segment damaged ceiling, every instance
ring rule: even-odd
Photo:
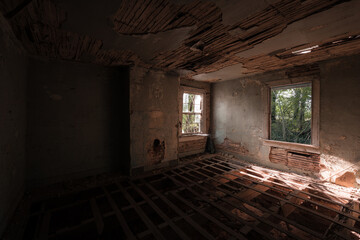
[[[52,58],[85,62],[92,62],[108,66],[123,65],[136,65],[168,71],[177,71],[184,77],[202,81],[210,81],[234,79],[244,75],[303,65],[307,65],[331,58],[360,53],[360,29],[359,20],[360,0],[345,1],[341,0],[215,0],[211,1],[139,0],[110,0],[105,2],[98,0],[89,1],[81,0],[0,0],[0,9],[11,25],[16,35],[31,55]]]

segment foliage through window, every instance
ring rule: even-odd
[[[309,84],[294,85],[282,87],[276,87],[271,89],[271,140],[283,141],[290,142],[307,144],[311,144],[311,129],[312,107],[312,90],[310,82]]]
[[[182,118],[182,132],[183,134],[192,133],[200,133],[201,131],[201,123],[203,104],[202,95],[183,92],[183,97]]]

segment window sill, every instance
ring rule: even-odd
[[[204,134],[199,133],[195,134],[188,134],[179,136],[179,142],[191,141],[195,140],[199,140],[204,138],[210,135],[208,134]]]
[[[264,139],[263,141],[264,145],[269,146],[283,148],[293,150],[302,151],[311,153],[315,153],[320,154],[319,146],[315,145],[304,144],[296,143],[286,142],[271,140]]]

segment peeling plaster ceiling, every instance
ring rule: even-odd
[[[106,4],[100,0],[32,0],[24,2],[20,0],[0,0],[0,9],[10,23],[16,35],[31,55],[95,63],[106,65],[137,65],[169,71],[178,71],[181,76],[200,81],[210,81],[234,79],[249,74],[268,71],[280,68],[315,63],[310,59],[322,60],[339,56],[360,53],[360,38],[355,37],[360,34],[360,15],[360,0],[241,0],[205,0],[201,1],[183,0],[178,1],[172,0],[153,1],[149,0],[107,0]],[[311,44],[319,44],[324,47],[319,51],[300,57],[291,53],[301,46],[311,46]],[[353,36],[352,41],[341,41],[348,35]],[[330,44],[340,39],[342,44]],[[286,56],[287,60],[282,60]]]
[[[203,81],[207,81],[232,80],[238,78],[243,75],[244,68],[242,62],[238,64],[232,65],[213,72],[208,73],[204,73],[192,76],[194,80]]]
[[[114,0],[107,0],[105,5],[102,0],[94,0],[90,1],[86,0],[54,0],[55,4],[67,12],[67,19],[63,24],[62,29],[69,31],[91,36],[97,39],[101,39],[103,42],[103,48],[108,50],[113,49],[128,50],[132,51],[145,61],[149,62],[155,55],[161,51],[170,51],[177,48],[189,35],[189,32],[195,27],[184,27],[154,34],[146,34],[130,35],[120,34],[113,30],[111,19],[120,5],[120,1]]]
[[[346,2],[338,5],[326,11],[315,14],[291,24],[282,32],[276,36],[270,38],[248,50],[236,55],[240,57],[251,57],[256,55],[265,54],[284,48],[290,48],[304,44],[320,41],[349,32],[356,31],[360,32],[360,24],[353,24],[356,23],[360,23],[360,16],[359,12],[360,8],[360,1],[354,1],[350,2]]]

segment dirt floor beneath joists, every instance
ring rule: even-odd
[[[25,197],[15,215],[3,239],[149,239],[360,239],[360,226],[359,193],[358,189],[342,187],[295,174],[278,171],[248,164],[224,155],[215,154],[184,158],[178,167],[134,178],[108,177],[104,180],[77,182],[67,192],[65,185],[44,189]]]

